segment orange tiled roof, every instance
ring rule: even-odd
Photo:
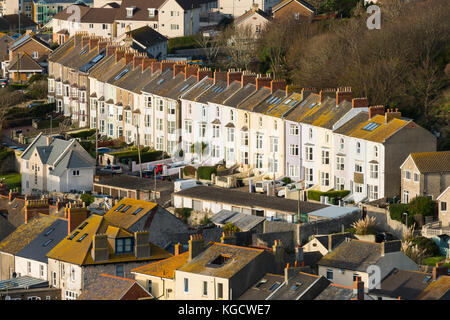
[[[131,270],[131,272],[158,277],[167,278],[173,279],[175,275],[175,270],[184,265],[187,261],[189,256],[189,252],[187,251],[185,252],[171,257],[167,259],[151,263]]]

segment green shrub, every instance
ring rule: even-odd
[[[420,214],[424,216],[430,216],[434,214],[434,209],[435,211],[436,204],[431,198],[424,196],[420,196],[413,198],[408,205],[409,205],[409,209],[408,210],[410,214],[414,216],[415,215]]]
[[[127,163],[131,161],[139,162],[139,158],[137,150],[129,150],[127,151],[123,151],[112,153],[112,155],[116,158],[118,162]],[[145,152],[140,152],[141,154],[141,161],[142,163],[155,161],[157,160],[161,160],[163,157],[163,151],[149,151]],[[168,158],[168,154],[164,153],[164,158]]]
[[[200,222],[201,225],[205,225],[211,223],[211,219],[209,218],[205,215]]]
[[[192,208],[187,208],[183,207],[185,208],[176,208],[175,210],[175,214],[179,216],[186,224],[187,222],[189,217],[190,217],[193,210]]]
[[[89,206],[92,203],[94,202],[95,198],[94,196],[88,193],[83,193],[85,194],[82,194],[80,198],[81,198],[81,200],[87,205],[85,206]]]
[[[421,236],[411,239],[411,242],[416,245],[421,249],[425,250],[425,254],[428,256],[436,256],[440,254],[440,252],[439,248],[435,242],[431,239]]]
[[[203,166],[198,168],[198,179],[209,180],[211,180],[211,174],[217,174],[217,170],[215,166]]]
[[[231,222],[228,223],[223,226],[224,231],[229,232],[239,232],[241,231],[236,225]]]
[[[197,41],[196,42],[197,36],[193,35],[191,36],[187,36],[170,38],[168,41],[168,53],[174,53],[175,49],[176,50],[191,48],[195,48],[199,47],[199,45]]]
[[[389,206],[389,210],[391,219],[403,222],[404,219],[403,214],[403,213],[408,212],[408,206],[407,204],[403,204],[399,203],[397,204],[392,204]]]
[[[292,182],[292,179],[288,177],[284,177],[282,180],[283,183],[288,184]]]
[[[46,80],[47,76],[43,74],[38,74],[40,73],[32,75],[29,79],[28,82],[30,84],[34,82],[42,80]]]
[[[424,259],[423,262],[424,265],[435,266],[436,266],[436,263],[440,263],[441,261],[445,260],[445,256],[432,256],[434,257],[429,257]]]
[[[320,196],[327,196],[330,198],[343,198],[349,194],[351,192],[348,190],[343,190],[333,191],[323,192],[315,190],[309,190],[308,193],[308,199],[318,201],[320,201]]]

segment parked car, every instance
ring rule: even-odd
[[[98,153],[106,153],[111,151],[111,149],[106,147],[100,147],[97,149]]]
[[[45,101],[41,100],[43,101],[35,101],[29,104],[28,107],[29,109],[33,107],[41,105],[45,103]]]
[[[188,180],[183,179],[179,179],[174,182],[174,192],[176,192],[194,187],[203,185],[203,183],[197,180],[193,179],[186,179]]]
[[[5,142],[4,142],[1,144],[5,147],[8,147],[8,144]]]
[[[284,184],[283,182],[275,180],[275,185],[273,181],[274,180],[263,180],[255,183],[255,190],[256,192],[265,193],[267,192],[267,186],[270,184],[275,186],[275,188],[277,188],[283,186]]]
[[[7,86],[8,82],[8,80],[6,79],[0,79],[0,87],[4,88],[5,87]]]
[[[123,168],[119,165],[108,165],[100,169],[101,172],[110,173],[116,173],[118,174],[123,172],[122,169]]]
[[[282,189],[278,191],[277,194],[278,197],[285,197],[286,195],[286,189],[287,187],[289,191],[297,190],[301,190],[302,188],[302,184],[300,183],[290,183],[286,185],[285,184],[284,188],[280,188]]]
[[[9,146],[10,149],[14,149],[14,150],[19,148],[16,146]]]

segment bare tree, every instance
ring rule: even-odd
[[[222,43],[224,43],[224,48],[225,52],[228,56],[228,60],[227,67],[239,68],[248,69],[250,65],[256,58],[255,54],[256,42],[252,30],[250,26],[242,27],[237,28],[230,26],[222,32]]]
[[[207,64],[211,64],[215,62],[219,52],[220,48],[220,38],[218,37],[214,37],[206,36],[203,34],[199,34],[195,39],[195,41],[203,51]]]

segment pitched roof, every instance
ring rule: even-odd
[[[91,253],[92,244],[94,235],[99,234],[105,234],[108,228],[112,224],[103,217],[94,214],[87,218],[81,226],[87,223],[82,230],[76,229],[71,233],[69,237],[65,238],[56,245],[47,255],[47,257],[79,265],[88,265],[138,261],[159,260],[172,256],[170,253],[151,243],[150,244],[150,248],[151,256],[144,258],[136,258],[134,253],[126,254],[116,254],[113,249],[109,245],[109,257],[107,261],[103,261],[97,262],[93,260]]]
[[[343,242],[346,238],[350,238],[355,239],[355,237],[352,233],[348,232],[343,232],[345,233],[339,233],[324,235],[313,235],[313,238],[317,239],[328,251],[329,245],[329,241],[331,237],[332,248],[331,249],[335,248]]]
[[[318,263],[318,265],[348,270],[366,272],[368,266],[376,264],[381,258],[383,244],[357,240],[352,240],[350,241],[344,241],[332,251],[325,255]]]
[[[425,288],[416,298],[416,300],[450,300],[450,276],[441,276],[435,281],[434,281]]]
[[[24,213],[24,209],[25,203],[24,199],[18,198],[17,197],[13,199],[13,201],[9,204],[8,209],[8,221],[17,228],[18,227],[23,224],[25,220]]]
[[[296,300],[300,298],[304,294],[308,292],[314,285],[318,285],[320,287],[317,289],[323,289],[328,286],[329,282],[326,278],[315,275],[302,272],[297,272],[294,276],[290,278],[288,284],[284,282],[276,292],[271,296],[271,300]],[[316,294],[313,295],[316,296]]]
[[[166,0],[123,0],[116,16],[116,20],[145,21],[158,21],[158,15],[156,11],[155,17],[149,17],[149,13],[148,8],[159,9],[160,7]],[[135,7],[132,17],[128,17],[126,8],[130,7]]]
[[[189,252],[187,251],[177,255],[175,255],[169,258],[148,264],[131,270],[132,273],[135,273],[164,278],[174,279],[175,275],[175,270],[179,269],[182,266],[187,262],[189,256]]]
[[[276,290],[284,281],[284,275],[272,274],[269,273],[264,275],[261,279],[246,291],[237,299],[240,300],[264,300]]]
[[[383,296],[387,296],[393,298],[400,298],[403,300],[414,300],[431,282],[432,275],[424,272],[405,270],[400,270],[395,268],[381,281],[379,289],[373,289],[368,293]]]
[[[25,52],[22,53],[22,54],[18,56],[14,55],[13,60],[9,66],[8,67],[8,71],[13,72],[19,70],[19,72],[28,72],[32,71],[37,72],[41,72],[44,70],[43,69],[36,60],[33,59],[30,55]]]
[[[286,5],[294,1],[300,4],[309,10],[313,12],[315,11],[315,10],[314,6],[303,0],[283,0],[285,1],[281,1],[277,4],[272,7],[272,12],[274,12],[280,9]]]
[[[102,8],[86,7],[88,6],[74,4],[79,8],[80,12],[80,23],[113,23],[118,12],[118,8]],[[68,20],[72,13],[69,9],[69,6],[63,10],[55,15],[52,19],[63,20]]]
[[[233,23],[234,23],[235,26],[237,26],[245,20],[250,17],[254,15],[258,15],[268,20],[272,17],[264,11],[258,8],[259,9],[252,9],[246,12],[240,16],[235,19]]]
[[[19,28],[19,18],[17,14],[8,14],[10,15],[6,15],[0,16],[0,30],[10,32],[8,31],[14,30]],[[26,28],[35,27],[38,25],[31,19],[25,15],[24,14],[20,14],[20,26],[22,30]]]
[[[412,122],[411,120],[394,118],[386,124],[385,116],[381,115],[376,115],[370,119],[368,112],[362,112],[333,132],[356,138],[382,143],[386,141],[387,139],[398,131]],[[372,130],[368,130],[362,129],[371,123],[376,127]]]
[[[258,249],[231,245],[219,243],[213,243],[207,248],[193,259],[182,266],[177,270],[185,272],[222,278],[231,278],[243,268],[264,252],[264,249]],[[227,260],[221,266],[211,265],[213,261],[221,255],[226,256]]]
[[[450,151],[439,151],[435,152],[411,153],[410,155],[418,169],[422,173],[445,172],[450,172]]]
[[[214,201],[255,208],[263,208],[272,209],[281,212],[285,212],[289,214],[298,214],[298,201],[296,200],[282,198],[256,193],[251,193],[230,189],[221,188],[209,186],[197,186],[174,193],[174,196],[181,196],[204,200],[214,200]],[[307,213],[326,207],[326,205],[316,203],[301,201],[300,207],[301,213]]]
[[[313,299],[316,300],[350,300],[354,299],[356,295],[353,290],[353,288],[339,285],[332,283],[330,283],[328,287],[321,292],[318,296]]]
[[[152,28],[148,26],[143,26],[143,27],[132,30],[126,33],[129,35],[133,38],[133,40],[137,42],[146,48],[150,47],[158,43],[168,41],[167,37],[164,36]]]
[[[8,220],[1,215],[0,216],[0,241],[1,241],[14,231],[16,228],[15,226],[11,224]]]
[[[143,217],[149,214],[154,214],[158,204],[147,201],[128,198],[125,198],[120,201],[107,212],[104,216],[105,220],[112,224],[121,228],[128,229]],[[123,211],[124,209],[128,209],[124,212]]]
[[[38,37],[37,37],[33,34],[26,34],[16,40],[9,48],[10,51],[13,51],[17,49],[26,43],[33,40],[50,51],[51,52],[52,51],[50,48],[49,44],[44,41]]]
[[[256,91],[256,87],[254,84],[250,83],[243,87],[242,87],[236,91],[229,97],[222,102],[223,105],[237,108],[240,103],[246,99],[252,94]]]
[[[19,252],[36,238],[40,234],[52,224],[56,221],[57,218],[42,214],[40,214],[27,223],[20,226],[12,233],[0,242],[0,251],[2,252],[9,253],[15,255]]]
[[[39,234],[26,246],[16,254],[17,256],[33,260],[42,262],[47,263],[47,258],[46,254],[62,240],[67,235],[68,229],[68,224],[67,220],[58,219],[45,229]]]
[[[78,298],[78,300],[136,300],[140,298],[150,298],[153,296],[140,286],[135,280],[121,277],[104,274],[102,273],[86,288],[84,288],[82,293]],[[124,297],[130,290],[134,290],[132,296],[128,298]]]
[[[266,220],[266,218],[253,215],[250,215],[238,212],[235,212],[227,210],[221,210],[210,218],[213,223],[219,225],[224,225],[228,223],[232,223],[236,226],[242,231],[248,231],[261,223]]]

